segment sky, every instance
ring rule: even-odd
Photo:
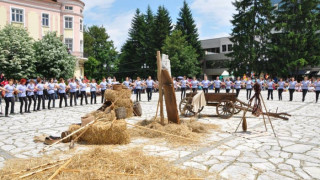
[[[84,12],[84,23],[88,26],[95,25],[104,26],[107,30],[107,32],[114,43],[118,51],[120,51],[121,47],[128,37],[128,31],[131,26],[131,22],[137,8],[144,13],[145,13],[149,4],[155,14],[159,5],[164,5],[168,10],[172,19],[173,24],[175,24],[179,14],[180,9],[183,5],[183,0],[83,0],[86,5]],[[235,9],[232,4],[232,0],[186,0],[190,7],[197,26],[200,40],[228,36],[231,32],[232,26],[230,22],[235,11]]]

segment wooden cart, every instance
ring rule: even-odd
[[[207,106],[216,106],[216,113],[220,118],[227,119],[231,118],[234,114],[238,114],[239,113],[243,110],[248,110],[246,111],[252,112],[253,108],[249,104],[244,102],[240,100],[236,97],[236,93],[205,93],[205,98],[207,102]],[[200,107],[197,112],[194,111],[192,106],[193,98],[196,94],[197,93],[186,93],[186,98],[182,99],[179,105],[179,108],[181,115],[186,116],[195,116],[199,114],[203,109],[205,107]],[[280,113],[262,112],[262,114],[283,119],[288,121],[288,118],[282,116],[290,116],[289,114],[285,113]]]

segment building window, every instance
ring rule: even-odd
[[[229,52],[232,51],[233,45],[231,44],[228,45],[228,50]]]
[[[42,14],[42,26],[47,26],[48,28],[49,24],[49,14]]]
[[[73,10],[73,6],[65,6],[65,10],[71,10],[72,11]]]
[[[83,21],[84,20],[80,19],[80,31],[83,31]]]
[[[71,17],[65,17],[65,28],[68,29],[72,29],[73,27],[73,18]]]
[[[203,49],[206,51],[206,54],[215,54],[220,53],[220,48],[218,47],[216,48]]]
[[[24,10],[22,9],[13,8],[11,9],[12,15],[12,22],[16,22],[23,23],[24,21]]]
[[[83,40],[80,40],[80,52],[83,52]]]
[[[65,44],[67,47],[69,51],[73,51],[73,39],[71,38],[66,38],[65,40]]]
[[[83,9],[80,9],[80,13],[82,14],[83,13]]]
[[[222,45],[222,52],[226,52],[227,50],[227,46],[226,45]]]

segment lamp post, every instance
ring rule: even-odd
[[[144,68],[145,70],[149,69],[149,64],[148,66],[145,62],[141,67],[141,68],[144,72]]]

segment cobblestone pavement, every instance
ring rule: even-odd
[[[227,120],[216,117],[204,117],[199,119],[200,122],[220,125],[220,131],[212,130],[207,136],[203,137],[203,141],[199,144],[192,144],[185,146],[176,146],[167,143],[162,139],[151,139],[143,138],[133,139],[130,144],[123,146],[113,146],[118,150],[136,147],[142,147],[145,152],[151,155],[160,156],[183,168],[190,167],[207,171],[213,174],[207,177],[209,179],[220,178],[231,179],[256,179],[260,180],[267,179],[320,179],[320,103],[315,104],[315,93],[308,93],[307,98],[305,102],[301,102],[301,93],[294,93],[294,102],[288,102],[288,92],[284,93],[283,101],[278,101],[276,92],[274,93],[275,97],[273,101],[266,101],[266,90],[262,93],[268,108],[271,112],[275,112],[278,107],[278,112],[289,112],[292,116],[289,121],[271,118],[277,137],[274,137],[269,123],[267,123],[268,132],[265,129],[262,117],[258,118],[250,115],[247,119],[248,125],[248,132],[234,132],[240,120],[242,113],[238,114]],[[79,123],[81,116],[100,107],[101,103],[94,105],[90,105],[62,108],[57,108],[24,115],[15,115],[10,118],[0,117],[0,167],[7,159],[14,158],[24,158],[40,156],[39,151],[45,146],[41,143],[33,143],[33,137],[42,133],[59,136],[61,132],[66,130],[71,123]],[[152,118],[155,114],[158,94],[154,94],[151,102],[146,102],[146,94],[142,94],[143,117],[132,117],[127,121],[134,123],[140,120]],[[207,114],[216,115],[215,107],[205,107],[203,114]],[[48,153],[58,149],[63,150],[68,149],[68,144],[59,144]],[[243,90],[240,95],[240,100],[245,100],[245,91]],[[79,149],[87,147],[81,145],[75,145]],[[180,93],[176,93],[179,100],[180,100]],[[17,113],[19,103],[16,106]]]

